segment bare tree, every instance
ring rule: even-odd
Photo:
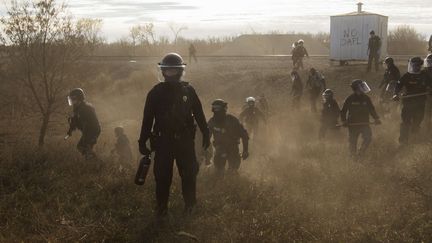
[[[168,25],[170,29],[173,34],[174,40],[174,44],[177,44],[177,41],[179,37],[181,32],[187,30],[188,28],[188,27],[184,25],[178,26],[174,23],[169,23]]]
[[[11,1],[11,6],[6,16],[0,19],[2,26],[1,43],[7,46],[7,59],[11,72],[9,78],[22,83],[24,88],[32,99],[27,101],[28,105],[34,104],[35,110],[42,118],[39,134],[38,145],[43,146],[51,117],[59,108],[64,95],[67,91],[68,84],[72,82],[76,66],[83,56],[92,51],[100,29],[95,23],[74,22],[71,16],[67,14],[67,7],[63,4],[58,4],[53,0],[27,0],[23,1]]]
[[[151,23],[145,23],[147,24],[142,24],[136,25],[130,28],[130,36],[132,43],[133,46],[140,45],[154,43],[156,42],[155,37],[154,25]]]

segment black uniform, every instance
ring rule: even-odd
[[[213,117],[209,120],[208,124],[210,132],[210,136],[213,136],[214,155],[214,165],[218,174],[220,175],[224,173],[226,163],[228,160],[229,170],[238,170],[241,160],[239,150],[239,144],[241,138],[243,145],[243,151],[248,151],[248,142],[249,138],[248,134],[246,130],[241,124],[237,118],[231,115],[227,114],[224,118],[219,120]]]
[[[372,140],[372,133],[371,129],[369,125],[369,116],[372,116],[375,120],[379,120],[379,116],[377,114],[374,106],[369,96],[365,94],[351,94],[345,101],[342,108],[341,113],[341,121],[348,124],[349,134],[349,145],[350,151],[353,156],[357,156],[357,147],[358,139],[361,134],[363,141],[361,148],[360,146],[359,154],[362,155],[366,150],[370,144]]]
[[[304,69],[303,63],[303,59],[305,56],[309,56],[309,55],[306,48],[305,47],[301,45],[297,45],[292,51],[292,57],[293,65],[294,69]]]
[[[173,162],[176,161],[177,166],[182,182],[182,191],[186,207],[190,207],[196,204],[196,178],[199,167],[196,158],[194,146],[194,136],[195,132],[194,119],[195,119],[203,135],[208,137],[209,132],[201,103],[195,91],[192,86],[185,82],[169,81],[156,84],[148,94],[145,106],[140,138],[140,144],[146,141],[152,136],[152,149],[155,150],[155,157],[154,172],[156,183],[156,194],[159,213],[167,209],[169,194],[173,173]]]
[[[249,133],[250,134],[254,136],[256,135],[261,121],[264,122],[266,121],[265,115],[257,107],[253,106],[246,106],[246,107],[241,113],[239,117],[240,117],[240,121],[244,124],[245,124],[246,128]]]
[[[378,71],[379,67],[380,52],[381,46],[381,38],[375,35],[369,38],[368,47],[369,55],[367,71],[370,71],[372,67],[372,62],[374,61],[376,71]]]
[[[425,109],[425,114],[428,131],[430,131],[430,129],[432,126],[432,120],[431,122],[432,116],[432,95],[428,95],[427,98]],[[426,68],[421,72],[426,76],[429,89],[431,89],[432,87],[432,67],[428,67],[430,68]]]
[[[384,77],[382,81],[379,86],[379,88],[383,89],[381,91],[381,97],[383,101],[388,100],[390,100],[392,95],[393,95],[396,85],[397,82],[400,78],[400,72],[398,68],[394,64],[392,65],[391,65],[385,70]]]
[[[132,160],[132,153],[129,140],[125,134],[122,134],[118,136],[117,139],[115,146],[115,152],[117,153],[120,162],[131,162]]]
[[[323,91],[326,89],[326,84],[325,80],[322,75],[322,74],[317,71],[313,74],[310,74],[307,82],[306,85],[309,91],[310,97],[311,106],[311,110],[314,112],[318,111],[317,110],[316,104]]]
[[[94,107],[89,103],[84,101],[79,104],[73,107],[73,117],[70,118],[70,128],[68,134],[71,135],[71,132],[77,129],[81,131],[82,135],[77,145],[77,149],[84,155],[86,159],[91,159],[95,157],[94,153],[93,148],[96,143],[101,131],[101,129]]]
[[[301,98],[303,94],[303,84],[301,79],[298,75],[293,81],[291,92],[292,97],[293,95],[292,104],[294,109],[298,109],[300,108],[300,104]]]
[[[337,125],[340,114],[340,109],[338,104],[336,100],[334,99],[329,99],[324,102],[322,111],[321,116],[321,126],[319,134],[320,139],[324,138],[326,134],[328,129],[337,129],[336,125]]]
[[[408,142],[409,134],[411,132],[415,133],[420,129],[420,125],[424,118],[425,107],[427,95],[424,95],[413,97],[403,98],[402,103],[403,107],[402,108],[401,116],[402,122],[400,128],[400,136],[399,141],[403,144]],[[429,84],[425,74],[423,73],[418,74],[406,73],[401,78],[398,82],[396,86],[395,94],[399,94],[403,90],[405,90],[405,94],[406,96],[419,94],[426,93],[428,89]]]

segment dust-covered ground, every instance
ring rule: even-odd
[[[355,78],[366,79],[374,90],[371,94],[383,121],[382,125],[373,127],[374,139],[365,159],[360,162],[353,162],[348,154],[347,133],[344,128],[322,141],[318,141],[319,115],[310,112],[307,93],[303,95],[301,111],[293,111],[291,104],[290,60],[283,58],[234,59],[208,58],[188,67],[185,79],[190,80],[200,96],[208,117],[212,100],[220,97],[229,102],[229,112],[238,115],[246,97],[265,94],[271,106],[271,116],[257,138],[251,141],[251,157],[242,163],[239,176],[228,176],[222,181],[214,181],[212,167],[201,166],[198,182],[198,207],[196,213],[187,217],[182,216],[183,203],[179,178],[176,172],[171,191],[169,220],[161,225],[154,222],[154,184],[152,174],[144,186],[138,187],[132,183],[138,161],[120,164],[109,154],[114,142],[113,127],[124,125],[135,152],[146,93],[157,81],[156,60],[108,63],[98,67],[98,75],[90,82],[82,85],[88,92],[88,100],[95,105],[104,130],[96,148],[102,162],[85,162],[74,148],[80,134],[67,141],[62,141],[66,125],[61,116],[53,122],[46,147],[42,151],[34,147],[31,137],[38,130],[26,121],[2,121],[3,127],[8,126],[9,134],[1,145],[0,184],[0,242],[187,242],[432,242],[432,160],[429,131],[425,129],[412,140],[413,144],[403,149],[398,149],[399,120],[397,104],[392,104],[390,114],[378,106],[378,87],[382,73],[365,74],[365,65],[356,65],[344,67],[330,66],[325,60],[307,59],[307,67],[314,66],[324,73],[329,88],[333,88],[340,106],[350,91],[349,83]],[[308,73],[302,72],[304,82]]]

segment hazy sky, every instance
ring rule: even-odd
[[[263,1],[253,0],[157,0],[67,0],[73,14],[79,17],[87,17],[100,18],[104,20],[104,33],[109,40],[114,40],[126,35],[130,26],[140,23],[151,22],[155,24],[158,35],[170,35],[167,24],[174,21],[178,25],[188,25],[188,30],[183,32],[183,36],[190,37],[225,36],[244,33],[277,31],[284,32],[294,31],[309,32],[329,31],[329,16],[355,11],[357,0],[267,0]],[[402,24],[410,24],[426,35],[432,34],[432,0],[413,1],[403,0],[364,0],[364,10],[389,16],[389,28]]]

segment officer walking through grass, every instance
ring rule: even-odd
[[[68,98],[69,105],[73,107],[73,116],[69,118],[69,123],[70,127],[65,138],[66,139],[71,136],[74,130],[81,130],[82,135],[77,145],[77,148],[79,151],[85,158],[87,160],[95,159],[96,155],[93,150],[93,148],[96,143],[101,131],[101,129],[94,107],[90,103],[86,102],[84,92],[81,88],[77,88],[70,91]]]
[[[337,102],[334,98],[334,92],[330,89],[326,89],[322,94],[324,102],[323,104],[323,108],[321,114],[321,125],[319,133],[319,139],[324,139],[328,131],[329,130],[334,131],[338,128],[337,125],[340,114],[340,110],[339,106]]]
[[[400,126],[400,134],[399,141],[401,145],[406,145],[408,142],[410,133],[414,134],[418,132],[422,121],[423,121],[425,112],[425,106],[428,93],[428,89],[430,85],[424,72],[422,72],[422,68],[424,61],[419,57],[414,57],[409,60],[408,68],[408,72],[403,75],[397,83],[394,95],[392,100],[396,100],[402,99],[402,107],[401,116],[402,122]],[[403,96],[400,96],[403,90],[404,92]]]
[[[228,161],[228,170],[237,174],[242,159],[247,159],[249,155],[248,144],[249,137],[247,132],[238,119],[232,115],[227,114],[228,105],[223,99],[217,99],[212,104],[213,117],[209,120],[208,124],[211,138],[213,135],[214,157],[213,161],[216,171],[216,175],[223,176],[225,171],[225,166]],[[239,148],[240,139],[242,140],[243,150],[240,158]]]
[[[241,112],[239,117],[241,122],[245,125],[247,130],[253,139],[257,134],[259,129],[262,122],[266,122],[266,118],[263,112],[257,107],[256,106],[256,99],[253,97],[248,97],[246,100],[246,105],[242,112]]]
[[[391,98],[394,93],[395,88],[397,83],[400,78],[400,72],[398,68],[394,63],[394,59],[390,57],[387,57],[384,62],[386,66],[386,68],[383,79],[379,86],[380,89],[381,87],[381,103],[386,103],[391,100]]]
[[[306,88],[309,90],[311,110],[313,112],[317,112],[317,102],[322,93],[326,88],[326,84],[324,76],[318,71],[314,68],[311,68],[310,71],[308,79],[306,83]]]
[[[181,56],[175,53],[170,53],[165,56],[159,65],[164,81],[157,84],[149,91],[146,100],[139,143],[140,152],[144,155],[150,155],[150,150],[146,142],[151,138],[151,147],[155,152],[154,174],[156,182],[157,216],[163,216],[167,214],[168,206],[168,201],[173,174],[173,164],[175,160],[181,178],[183,199],[185,203],[185,213],[190,214],[196,204],[196,178],[199,168],[195,153],[194,144],[195,128],[194,119],[203,135],[202,145],[206,150],[210,145],[209,133],[206,120],[200,100],[194,89],[189,83],[182,81],[182,77],[186,66]]]
[[[365,94],[371,91],[366,82],[361,80],[353,80],[351,86],[354,93],[348,96],[343,105],[341,112],[341,119],[343,126],[348,127],[349,135],[349,147],[351,155],[354,159],[361,158],[365,153],[372,140],[372,131],[370,125],[369,116],[373,117],[377,125],[382,124],[376,112],[375,108],[370,98],[370,97]],[[357,148],[358,140],[361,135],[363,140],[360,149]]]

